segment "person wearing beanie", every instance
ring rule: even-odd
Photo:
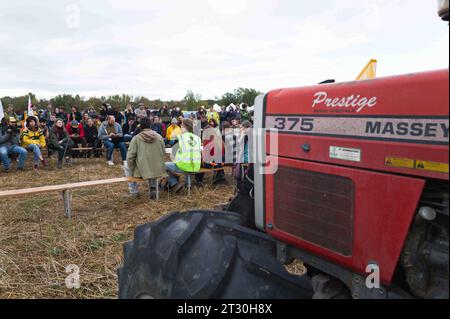
[[[66,129],[72,141],[74,146],[76,147],[81,144],[81,147],[84,148],[86,147],[86,142],[84,129],[83,125],[76,120],[72,120],[68,125],[67,123]],[[81,152],[77,151],[73,151],[72,153],[72,157],[76,158],[77,157],[81,157]]]
[[[165,141],[166,145],[170,146],[172,147],[177,141],[178,135],[180,135],[181,131],[181,129],[179,125],[178,124],[178,120],[177,118],[173,118],[171,122],[171,124],[167,129],[166,133],[166,137]]]

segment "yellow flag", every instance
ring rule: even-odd
[[[356,79],[357,81],[364,80],[372,79],[376,78],[377,70],[377,62],[379,62],[375,59],[371,59],[364,68],[361,72]]]

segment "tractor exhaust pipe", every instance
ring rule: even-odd
[[[445,21],[449,22],[449,0],[438,0],[438,14],[444,22]]]

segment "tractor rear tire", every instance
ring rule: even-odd
[[[118,269],[119,291],[119,299],[210,299],[270,299],[274,298],[293,299],[312,299],[313,291],[309,277],[290,275],[275,258],[276,242],[265,234],[240,226],[241,217],[234,213],[203,211],[193,211],[183,213],[172,213],[157,221],[137,227],[134,240],[124,245],[124,265]]]

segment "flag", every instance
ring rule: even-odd
[[[0,120],[4,118],[5,115],[4,112],[1,100],[0,98]]]
[[[375,59],[371,59],[364,68],[361,72],[356,79],[358,81],[372,79],[376,78],[377,70],[377,60]]]
[[[28,102],[27,115],[30,116],[34,116],[34,112],[32,108],[32,106],[31,97],[29,96]]]

